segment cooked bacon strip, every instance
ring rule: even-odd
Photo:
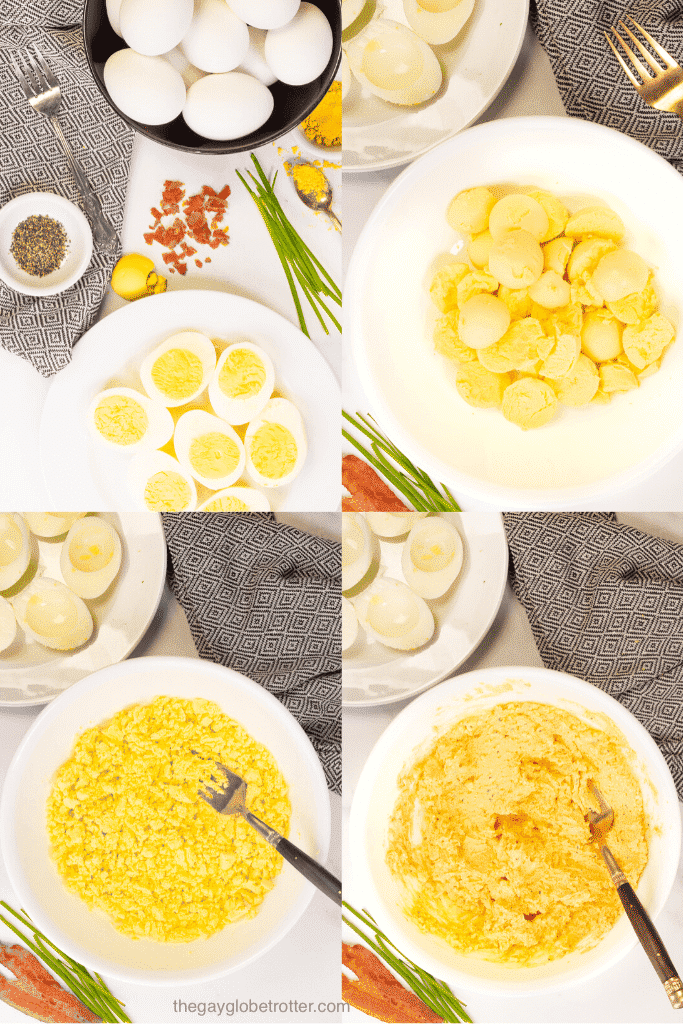
[[[348,511],[410,511],[409,507],[400,500],[380,477],[371,466],[353,454],[343,455],[342,462],[342,484],[351,494],[351,499],[343,499],[343,506]]]
[[[0,963],[15,975],[16,981],[9,980],[0,974],[0,999],[21,1012],[49,1024],[84,1024],[101,1020],[89,1010],[72,993],[65,991],[31,952],[18,944],[9,945],[0,943]]]
[[[342,999],[360,1010],[389,1024],[437,1024],[444,1019],[435,1014],[413,993],[404,988],[371,950],[360,944],[350,945],[342,942],[342,962],[359,980],[352,980],[342,974]]]

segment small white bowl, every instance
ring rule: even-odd
[[[85,216],[77,206],[58,194],[43,192],[35,192],[18,196],[0,208],[0,277],[9,288],[21,293],[31,295],[54,295],[64,291],[77,282],[82,276],[90,262],[93,245],[91,228]],[[29,274],[22,270],[10,252],[13,232],[22,221],[33,215],[44,215],[59,221],[65,229],[68,239],[66,256],[58,269],[41,278]]]
[[[328,851],[330,832],[330,803],[322,767],[305,733],[285,707],[267,690],[238,673],[205,660],[167,657],[133,659],[97,672],[76,683],[41,712],[17,750],[7,774],[0,807],[3,861],[19,902],[37,925],[58,947],[89,968],[121,981],[150,985],[202,983],[237,970],[266,953],[292,929],[309,904],[316,889],[286,862],[255,918],[234,923],[208,939],[185,943],[165,943],[132,939],[115,930],[108,917],[90,909],[77,895],[66,889],[50,857],[45,808],[54,773],[69,756],[77,735],[134,703],[149,702],[158,695],[211,699],[272,752],[287,782],[292,810],[290,839],[323,863]]]
[[[648,862],[636,889],[639,897],[653,920],[663,908],[675,881],[681,846],[681,824],[677,793],[666,762],[650,734],[621,704],[599,689],[572,676],[550,670],[515,666],[494,668],[467,673],[444,682],[409,704],[393,721],[375,745],[357,783],[350,816],[350,860],[358,905],[366,906],[381,927],[404,954],[458,991],[486,992],[501,995],[521,995],[553,992],[587,980],[610,968],[638,943],[635,933],[624,913],[594,948],[571,954],[543,965],[529,967],[498,964],[460,954],[435,937],[423,933],[402,913],[398,888],[385,862],[388,823],[398,795],[397,776],[437,734],[460,718],[511,701],[530,701],[564,709],[597,726],[589,717],[596,712],[607,716],[619,729],[635,753],[631,766],[641,785],[646,815],[650,825]]]

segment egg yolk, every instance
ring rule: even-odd
[[[218,499],[211,502],[205,506],[205,511],[220,511],[224,512],[229,511],[249,511],[248,505],[243,501],[236,497],[232,496]]]
[[[69,594],[60,588],[46,593],[32,594],[27,603],[25,616],[27,625],[37,635],[56,640],[63,640],[75,632],[77,621],[77,612],[76,607]]]
[[[367,616],[369,624],[378,634],[389,637],[401,637],[417,626],[419,614],[410,593],[393,591],[389,594],[379,594],[373,595],[369,602]]]
[[[236,349],[228,355],[219,373],[218,382],[220,390],[228,397],[236,399],[246,399],[258,394],[265,384],[266,374],[265,366],[257,354],[249,349]]]
[[[109,395],[97,405],[94,415],[94,420],[96,428],[105,439],[111,442],[125,446],[137,443],[145,434],[149,424],[147,414],[142,405],[128,396],[116,395]]]
[[[68,552],[70,561],[76,570],[87,573],[98,571],[108,565],[114,554],[114,542],[112,536],[100,528],[91,529],[85,528],[77,533],[70,543]]]
[[[279,479],[293,471],[297,458],[297,446],[296,441],[292,433],[280,423],[270,422],[265,422],[255,432],[251,440],[251,459],[255,468],[262,476],[272,479]]]
[[[20,531],[15,522],[7,515],[0,516],[0,566],[7,566],[13,563],[17,558],[20,553],[22,546],[22,536]]]
[[[169,349],[156,359],[151,370],[151,378],[157,389],[166,396],[175,399],[187,398],[195,393],[201,386],[203,382],[203,369],[201,361],[197,355],[186,349]]]
[[[416,539],[412,544],[410,550],[410,558],[416,569],[426,572],[434,572],[442,570],[452,561],[455,553],[455,545],[450,535],[445,534],[437,538],[427,537]]]
[[[211,432],[192,439],[189,450],[189,460],[193,468],[204,477],[215,479],[223,477],[231,473],[238,464],[240,455],[239,449],[232,438],[219,432]]]
[[[147,507],[153,511],[177,511],[184,510],[191,502],[191,493],[189,485],[182,475],[173,471],[162,471],[155,474],[148,479],[144,493],[144,500]]]
[[[393,34],[388,45],[375,38],[367,44],[363,52],[362,71],[370,83],[379,88],[390,90],[402,90],[411,86],[419,79],[423,70],[424,60],[419,48],[407,32],[398,38]]]

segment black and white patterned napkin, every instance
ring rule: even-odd
[[[629,14],[679,61],[683,63],[683,4],[677,0],[544,0],[532,0],[531,9],[532,25],[549,56],[566,111],[569,115],[596,122],[618,130],[645,144],[671,162],[683,174],[683,129],[677,115],[652,109],[640,98],[620,67],[603,34]]]
[[[504,519],[510,551],[510,582],[527,613],[538,649],[545,666],[577,676],[608,692],[637,717],[656,741],[672,773],[680,798],[683,799],[683,545],[659,539],[617,522],[614,513],[506,513]]]
[[[169,583],[185,612],[200,656],[234,669],[264,686],[283,703],[306,731],[323,765],[329,788],[341,792],[341,545],[277,522],[271,513],[167,513],[162,516],[170,558]]]
[[[80,195],[49,121],[31,110],[9,64],[8,54],[13,54],[23,66],[22,56],[35,42],[61,84],[62,100],[59,117],[63,132],[81,164],[109,219],[120,233],[134,132],[106,103],[89,72],[80,25],[84,0],[0,0],[0,205],[21,194],[34,191],[53,191],[80,205]],[[91,262],[80,282],[58,296],[37,298],[18,294],[0,282],[0,345],[29,360],[44,377],[52,376],[70,361],[72,345],[94,322],[119,254],[95,248]]]

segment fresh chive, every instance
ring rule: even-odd
[[[444,495],[426,472],[415,466],[378,428],[371,416],[356,413],[357,419],[342,409],[342,415],[348,423],[370,440],[370,450],[346,430],[342,427],[342,436],[353,445],[374,468],[380,472],[392,486],[411,503],[415,511],[460,511],[460,507],[446,486],[441,484]],[[393,466],[389,459],[398,465]]]
[[[358,924],[342,914],[342,920],[397,974],[405,981],[413,992],[436,1014],[447,1022],[467,1022],[471,1024],[471,1019],[467,1014],[462,1003],[458,1000],[446,983],[436,978],[407,958],[379,928],[367,910],[360,912],[356,910],[348,903],[343,900],[343,907],[356,917],[373,935],[367,935]]]

